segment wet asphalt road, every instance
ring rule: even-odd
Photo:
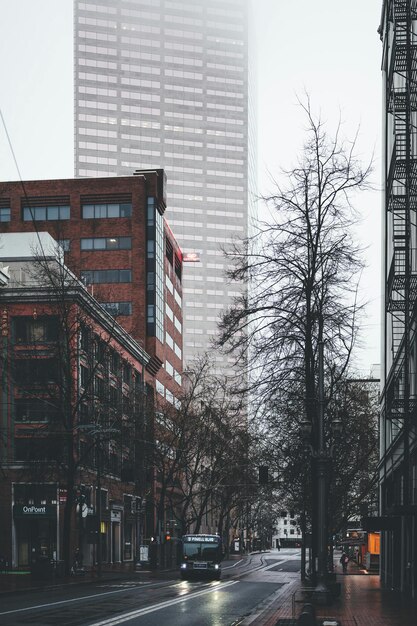
[[[22,592],[18,594],[3,594],[0,599],[0,626],[115,626],[123,623],[129,626],[168,625],[173,626],[236,626],[246,616],[255,612],[260,605],[273,598],[275,593],[292,578],[299,575],[299,550],[282,550],[262,555],[252,555],[250,561],[226,565],[221,581],[179,581],[174,574],[153,580],[140,574],[127,580],[100,582],[34,592]]]

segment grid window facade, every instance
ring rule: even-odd
[[[250,0],[184,0],[180,2],[172,0],[91,0],[88,6],[75,0],[75,121],[75,171],[78,176],[131,175],[135,169],[164,168],[168,179],[168,207],[166,216],[183,251],[194,252],[197,247],[203,265],[197,268],[190,264],[186,267],[185,283],[195,274],[203,275],[194,288],[200,289],[204,315],[204,327],[215,329],[216,323],[207,319],[208,303],[229,306],[231,298],[224,290],[214,298],[203,289],[208,277],[223,283],[225,268],[207,268],[206,261],[224,245],[230,245],[234,231],[245,237],[256,208],[252,198],[256,198],[256,132],[253,90],[254,79],[251,35]],[[155,250],[147,249],[148,280],[154,281],[155,289],[147,289],[148,322],[161,332],[162,323],[159,317],[157,256],[158,252],[155,239]],[[185,302],[185,312],[189,314],[184,332],[202,325],[192,320],[195,308]],[[185,350],[186,363],[202,351],[200,347]],[[209,220],[203,208],[208,204],[215,217]],[[119,105],[110,90],[124,94]],[[203,351],[209,347],[210,336],[205,332]],[[231,237],[219,237],[220,224],[223,231],[230,231]],[[104,142],[111,137],[111,159]],[[152,269],[149,257],[153,252],[155,262]],[[95,212],[88,217],[108,217]],[[90,142],[85,140],[88,134],[95,138]],[[243,284],[236,287],[236,291],[246,289]],[[227,371],[230,367],[225,358],[224,366]]]

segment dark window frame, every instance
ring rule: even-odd
[[[107,203],[83,203],[81,209],[82,219],[93,219],[130,218],[132,215],[132,202],[109,202]],[[113,215],[110,213],[119,213]],[[115,207],[119,207],[116,210]]]
[[[43,206],[37,206],[33,207],[25,206],[22,207],[22,217],[23,221],[62,221],[71,219],[71,212],[70,205],[45,205]],[[51,216],[56,210],[57,216]],[[42,213],[43,217],[38,216]]]

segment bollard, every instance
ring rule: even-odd
[[[299,617],[297,622],[298,626],[316,626],[316,622],[315,609],[312,604],[305,604]]]

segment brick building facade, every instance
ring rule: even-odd
[[[76,547],[80,548],[86,566],[104,562],[133,562],[146,531],[146,520],[140,508],[146,475],[144,442],[149,425],[146,408],[147,389],[153,377],[145,370],[152,358],[95,300],[81,282],[64,266],[45,255],[45,247],[52,239],[44,232],[36,239],[35,235],[14,234],[2,237],[2,256],[10,265],[10,282],[1,291],[1,459],[3,478],[0,484],[0,510],[1,514],[0,555],[13,568],[33,568],[40,560],[69,562]],[[43,249],[42,268],[37,258],[28,261],[28,237]]]
[[[181,390],[182,378],[182,253],[164,218],[166,206],[165,189],[165,175],[163,170],[142,170],[131,176],[105,178],[46,180],[2,183],[0,190],[0,233],[47,231],[63,246],[66,265],[87,284],[91,294],[117,316],[117,320],[137,341],[141,342],[151,357],[148,368],[158,381],[156,393],[172,404]]]

